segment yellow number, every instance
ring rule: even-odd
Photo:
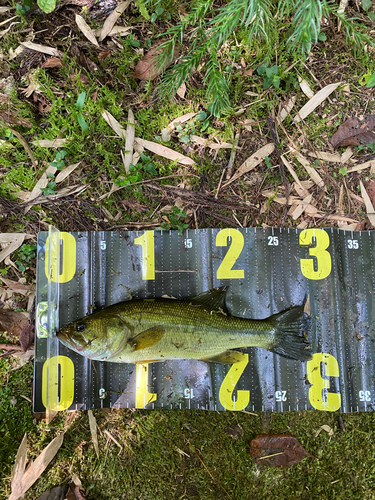
[[[301,269],[302,273],[306,278],[316,280],[324,279],[330,274],[332,265],[330,253],[326,250],[330,243],[328,233],[321,229],[308,229],[301,232],[299,238],[299,243],[304,246],[313,244],[313,239],[315,236],[315,247],[309,248],[309,256],[315,256],[317,260],[317,271],[314,270],[314,263],[313,259],[300,259]]]
[[[323,390],[330,388],[330,383],[328,377],[339,377],[339,367],[337,361],[334,356],[326,353],[316,353],[311,360],[307,362],[307,378],[312,385],[309,390],[309,400],[312,406],[316,409],[324,411],[335,411],[339,409],[341,405],[341,395],[338,393],[330,393]],[[321,369],[321,363],[325,364],[323,374]]]
[[[45,264],[45,273],[48,279],[54,282],[61,283],[65,283],[69,281],[74,277],[76,270],[76,241],[73,235],[66,232],[57,232],[52,235],[52,240],[50,245],[49,236],[46,241]],[[62,242],[62,254],[61,256],[62,262],[59,269],[58,267],[60,250],[60,242]],[[51,247],[50,270],[49,267],[49,245]],[[61,275],[60,273],[60,269],[62,269]]]
[[[241,411],[249,405],[250,397],[250,391],[246,390],[238,390],[236,402],[233,398],[234,389],[246,367],[249,361],[248,354],[244,354],[242,360],[233,364],[222,382],[219,392],[219,398],[220,402],[225,409],[233,411]]]
[[[74,365],[71,359],[65,356],[58,356],[46,361],[43,366],[42,377],[42,402],[47,409],[47,387],[49,392],[50,411],[61,411],[70,407],[74,399]],[[47,371],[49,367],[49,376],[47,382]],[[60,378],[59,375],[59,365],[60,367]]]
[[[157,398],[157,394],[149,392],[148,376],[149,372],[148,369],[149,363],[143,364],[136,364],[136,408],[144,408],[148,404],[156,400]]]
[[[244,270],[233,270],[232,268],[239,256],[244,246],[244,237],[240,231],[233,229],[223,229],[217,234],[216,241],[216,246],[227,246],[228,238],[232,240],[229,248],[222,262],[217,271],[217,279],[239,279],[244,278]]]
[[[142,280],[155,280],[155,258],[154,235],[154,231],[149,230],[146,231],[139,237],[134,240],[134,244],[142,246]]]

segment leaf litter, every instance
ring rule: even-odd
[[[314,456],[307,452],[305,449],[295,437],[289,434],[277,434],[273,435],[269,434],[260,434],[250,442],[250,454],[258,464],[266,465],[272,467],[288,467],[299,462],[306,457],[310,457],[314,458]]]

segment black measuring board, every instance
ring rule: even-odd
[[[192,297],[215,287],[228,285],[227,307],[231,315],[254,319],[262,319],[301,303],[309,294],[312,326],[310,335],[313,357],[307,363],[287,359],[260,348],[245,348],[243,361],[230,365],[191,360],[169,361],[139,365],[91,361],[59,344],[56,368],[56,410],[105,407],[148,408],[194,408],[211,410],[282,411],[311,409],[346,412],[373,411],[375,398],[374,376],[375,350],[375,231],[354,232],[328,228],[303,230],[264,228],[227,229],[177,231],[82,232],[72,233],[57,233],[60,263],[51,275],[58,289],[58,324],[62,325],[81,318],[91,312],[128,299],[168,296],[180,299]],[[38,234],[37,280],[37,330],[34,387],[34,412],[45,412],[47,385],[47,340],[41,327],[43,311],[47,308],[48,271],[47,266],[48,232]]]

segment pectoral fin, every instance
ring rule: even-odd
[[[242,361],[244,358],[244,354],[240,352],[232,350],[226,350],[218,355],[208,358],[201,359],[201,361],[210,362],[220,363],[231,364]]]
[[[139,350],[144,349],[151,347],[159,342],[162,338],[164,336],[165,330],[162,326],[155,326],[138,334],[134,337],[128,340],[128,342],[133,348],[135,352]]]

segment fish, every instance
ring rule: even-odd
[[[227,310],[225,300],[228,287],[221,287],[210,290],[190,299],[178,300],[171,298],[133,299],[112,305],[62,327],[57,334],[58,339],[66,346],[77,353],[94,360],[118,363],[141,363],[191,359],[220,363],[233,363],[243,360],[244,354],[239,349],[251,347],[260,347],[290,359],[305,361],[311,359],[311,347],[306,339],[308,328],[308,316],[304,314],[304,304],[296,306],[261,320],[242,318],[230,315]]]

